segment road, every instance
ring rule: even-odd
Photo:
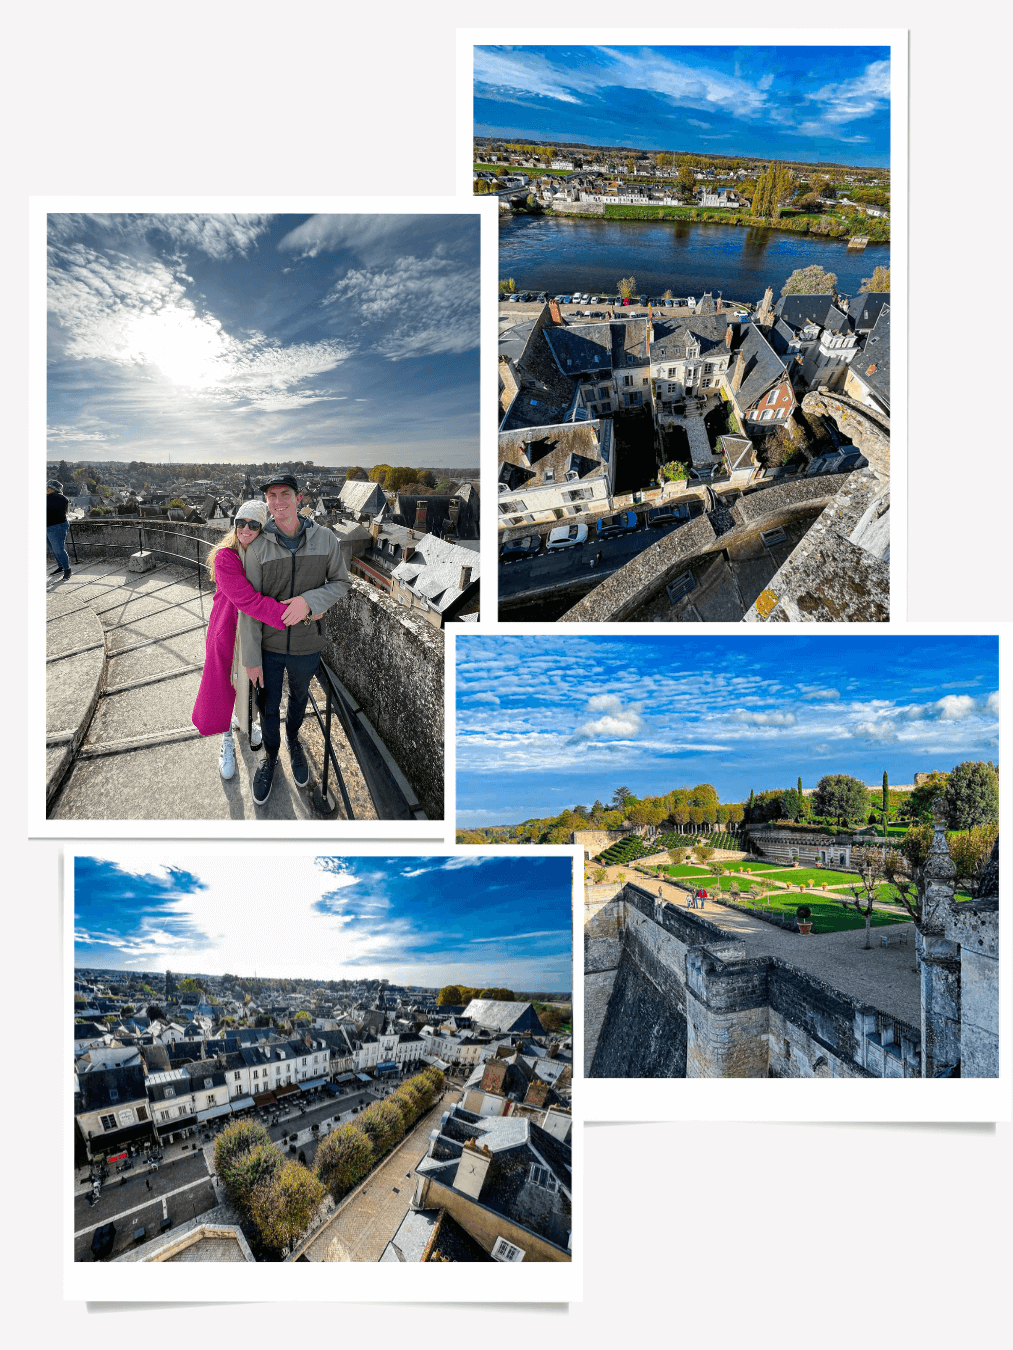
[[[597,581],[617,570],[659,539],[688,522],[684,520],[662,527],[652,527],[641,525],[634,531],[600,542],[594,531],[589,529],[588,543],[510,561],[500,561],[498,578],[500,602],[520,595],[583,581]],[[690,520],[703,512],[703,503],[697,498],[690,503]],[[591,567],[600,550],[603,556],[602,561]]]
[[[132,1171],[118,1174],[113,1171],[103,1186],[101,1197],[95,1205],[89,1205],[83,1194],[76,1197],[74,1205],[74,1260],[92,1261],[91,1242],[95,1228],[112,1221],[117,1229],[112,1253],[114,1257],[131,1248],[138,1228],[144,1228],[146,1241],[158,1235],[160,1223],[166,1214],[175,1224],[191,1219],[212,1208],[218,1203],[203,1154],[198,1151],[170,1164],[164,1164],[154,1173],[143,1167],[135,1167]]]

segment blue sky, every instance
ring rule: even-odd
[[[75,859],[75,965],[132,970],[165,970],[329,979],[386,977],[392,981],[434,985],[455,982],[539,991],[569,991],[572,987],[571,938],[571,859],[562,857],[492,856],[338,856],[334,872],[326,872],[312,856],[248,857],[240,855],[186,856],[156,848],[148,855],[113,853]]]
[[[894,784],[912,783],[915,771],[948,770],[965,759],[998,759],[998,646],[996,637],[818,636],[814,637],[554,636],[460,636],[457,640],[457,827],[513,823],[608,799],[621,784],[640,797],[709,781],[723,802],[742,801],[749,792],[794,785],[799,774],[810,788],[826,773],[849,773],[869,783],[879,783],[885,768]]]
[[[888,47],[682,47],[498,46],[474,48],[474,134],[661,150],[843,163],[859,166],[889,167],[890,68]]]
[[[479,220],[475,215],[222,215],[184,214],[49,215],[48,457],[163,462],[312,460],[317,465],[429,464],[466,467],[478,464]]]

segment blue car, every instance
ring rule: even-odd
[[[600,518],[596,526],[598,538],[603,539],[613,537],[637,529],[637,514],[631,510]]]

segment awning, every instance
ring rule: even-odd
[[[339,1074],[336,1081],[340,1083],[351,1081],[357,1076],[351,1072],[347,1072],[342,1074]]]
[[[254,1098],[250,1097],[242,1097],[244,1098],[234,1099],[231,1103],[233,1111],[236,1111],[253,1107],[255,1104]]]
[[[323,1077],[303,1082],[298,1086],[304,1091],[319,1087],[324,1084],[326,1080]]]
[[[187,1116],[177,1118],[167,1123],[159,1124],[157,1127],[159,1135],[164,1136],[191,1127],[195,1124],[197,1119],[196,1115],[192,1114]]]
[[[197,1119],[199,1123],[209,1119],[230,1114],[232,1109],[231,1103],[226,1105],[218,1106],[197,1113]]]
[[[118,1152],[129,1143],[152,1137],[152,1121],[141,1122],[99,1135],[94,1135],[88,1142],[93,1156],[100,1151],[107,1158],[111,1152]]]
[[[359,1080],[367,1083],[371,1081],[369,1075],[360,1072],[355,1075]]]
[[[269,1091],[253,1095],[255,1104],[263,1106],[269,1104],[275,1100],[274,1094]]]
[[[377,1072],[382,1071],[387,1072],[391,1071],[398,1072],[398,1066],[396,1062],[388,1061],[377,1064],[376,1069]]]
[[[274,1094],[276,1098],[291,1094],[299,1090],[297,1084],[288,1083],[283,1086],[275,1089]]]

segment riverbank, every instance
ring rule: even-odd
[[[639,221],[655,222],[667,220],[789,232],[795,234],[809,234],[829,239],[843,239],[862,234],[871,242],[886,243],[890,241],[889,223],[873,218],[857,217],[852,220],[841,220],[835,217],[817,216],[785,216],[775,220],[748,215],[730,208],[701,209],[691,207],[611,205],[605,204],[600,215],[581,215],[581,219]],[[569,214],[565,210],[556,212],[550,206],[543,213],[546,218],[564,218]]]

